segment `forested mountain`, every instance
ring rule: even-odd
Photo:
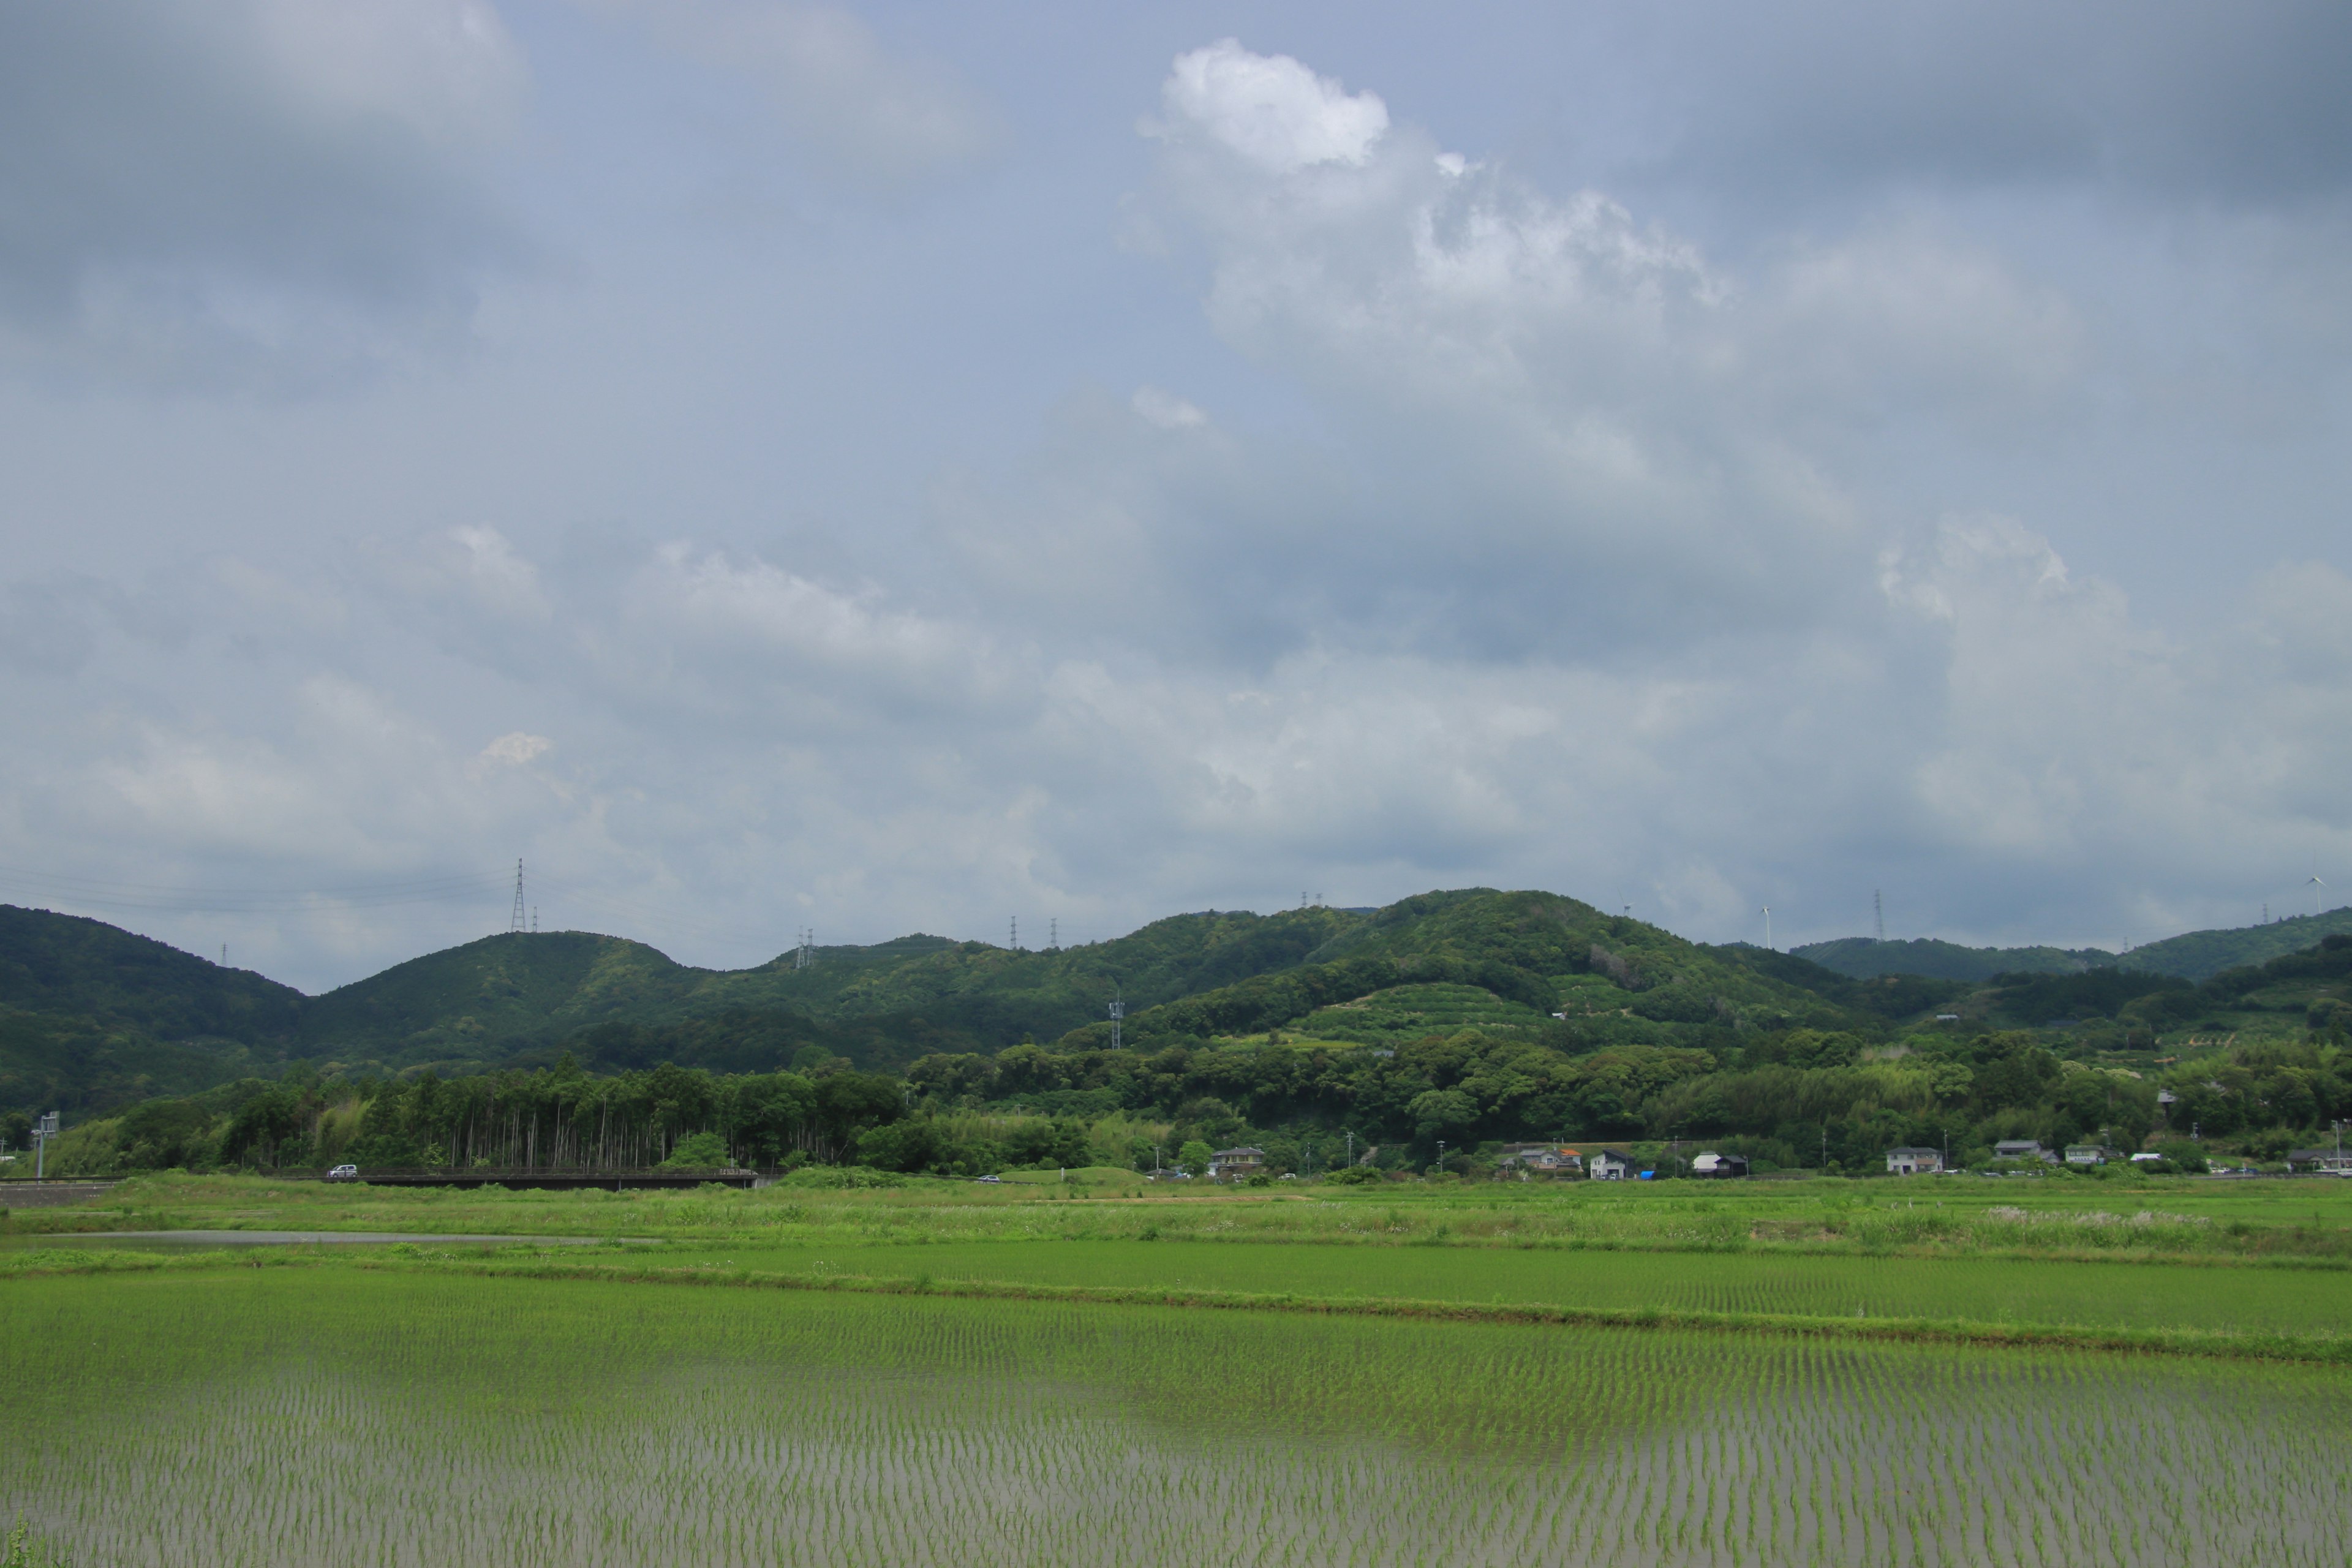
[[[1796,955],[1847,976],[1862,979],[1891,974],[1907,974],[1935,979],[1983,983],[2000,973],[2077,973],[2092,968],[2116,965],[2118,955],[2100,949],[2064,950],[2053,947],[1972,948],[1934,939],[1882,942],[1865,938],[1847,938],[1803,945],[1790,950]]]
[[[2118,953],[2095,948],[2068,950],[2053,947],[1972,948],[1934,939],[1881,942],[1856,937],[1807,944],[1791,950],[1795,955],[1854,979],[1901,973],[1944,980],[1986,983],[2004,974],[2074,974],[2105,967],[2122,967],[2200,982],[2229,969],[2257,963],[2310,948],[2329,934],[2352,934],[2352,906],[2314,916],[2292,916],[2255,926],[2200,931],[2158,941]]]
[[[167,1039],[205,1039],[252,1042],[289,1037],[307,999],[301,992],[254,973],[224,966],[95,920],[0,904],[0,1005],[29,1012],[82,1016]]]
[[[2199,982],[2116,965],[1978,980],[1841,973],[1795,954],[1699,943],[1553,893],[1470,890],[1423,894],[1373,911],[1208,912],[1168,918],[1118,941],[1033,953],[922,935],[724,973],[684,967],[645,945],[586,933],[511,934],[463,944],[312,999],[91,922],[11,910],[0,1004],[0,1137],[34,1110],[62,1109],[83,1131],[61,1152],[89,1170],[169,1163],[289,1164],[361,1151],[373,1161],[704,1157],[853,1159],[898,1170],[972,1171],[1031,1159],[1136,1158],[1139,1138],[1258,1142],[1295,1161],[1346,1133],[1411,1163],[1511,1138],[1706,1137],[1773,1163],[1868,1163],[1872,1148],[1909,1141],[1970,1148],[2004,1137],[2143,1139],[2163,1129],[2159,1085],[2195,1127],[2282,1149],[2352,1104],[2352,936]],[[1115,1047],[1107,1002],[1129,1003]]]
[[[0,1106],[93,1111],[162,1092],[184,1092],[295,1060],[332,1070],[437,1068],[445,1073],[551,1062],[567,1051],[588,1068],[618,1070],[666,1060],[732,1071],[771,1068],[809,1056],[890,1069],[936,1051],[982,1051],[1058,1036],[1097,1017],[1120,995],[1139,1009],[1297,963],[1363,916],[1319,908],[1260,915],[1223,910],[1170,917],[1118,940],[1039,952],[916,934],[877,945],[819,947],[803,967],[792,952],[755,968],[727,973],[683,966],[646,944],[586,932],[506,933],[426,955],[316,997],[80,917],[0,907]]]
[[[2256,926],[2196,931],[2146,944],[2121,954],[2120,965],[2202,982],[2227,970],[2260,963],[2309,949],[2327,936],[2352,934],[2352,906],[2312,916],[2291,916]]]

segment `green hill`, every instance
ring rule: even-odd
[[[306,999],[301,992],[249,972],[226,968],[163,943],[90,919],[0,904],[0,1004],[34,1013],[84,1016],[160,1038],[231,1040],[251,1044],[291,1039]]]
[[[1981,983],[2003,973],[2069,974],[2116,964],[2118,955],[2098,949],[2065,950],[2053,947],[1972,948],[1934,939],[1879,942],[1865,938],[1848,938],[1808,944],[1790,950],[1794,955],[1851,978],[1864,979],[1891,974],[1906,974],[1942,980]]]
[[[1853,1020],[1841,1005],[1751,965],[1734,950],[1705,948],[1652,926],[1556,894],[1472,889],[1419,895],[1340,926],[1299,963],[1143,1010],[1130,1018],[1124,1034],[1139,1047],[1182,1041],[1247,1037],[1286,1027],[1326,1037],[1379,1042],[1444,1025],[1538,1035],[1558,1022],[1566,1037],[1590,1045],[1619,1039],[1654,1044],[1684,1026],[1843,1026]],[[1060,1048],[1088,1051],[1108,1045],[1109,1026],[1095,1022],[1064,1036]]]
[[[2135,948],[2121,956],[2121,965],[2201,982],[2225,970],[2258,964],[2314,947],[2326,936],[2352,934],[2352,906],[2313,916],[2294,916],[2261,925],[2187,933]]]
[[[1053,952],[1022,952],[919,934],[870,946],[822,947],[806,968],[787,956],[731,973],[684,966],[643,943],[586,932],[504,933],[418,958],[316,997],[78,916],[0,909],[0,1006],[14,1022],[0,1027],[0,1104],[91,1110],[277,1070],[291,1057],[341,1068],[476,1070],[552,1062],[567,1050],[588,1068],[615,1069],[670,1061],[731,1070],[769,1070],[814,1052],[880,1070],[940,1052],[992,1051],[1026,1039],[1049,1039],[1099,1017],[1120,994],[1139,1009],[1297,963],[1363,917],[1324,909],[1278,912],[1215,911],[1167,918],[1118,940]]]
[[[1882,942],[1864,938],[1849,938],[1808,944],[1790,950],[1795,956],[1854,979],[1899,974],[1983,984],[2000,974],[2077,974],[2114,965],[2200,982],[2227,969],[2247,966],[2310,948],[2330,934],[2352,934],[2352,906],[2318,915],[2290,917],[2262,925],[2194,931],[2151,942],[2119,954],[2098,949],[2068,950],[2052,947],[1973,948],[1932,939]]]

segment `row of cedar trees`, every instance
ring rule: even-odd
[[[242,1100],[216,1135],[219,1164],[295,1169],[350,1161],[378,1168],[419,1165],[527,1169],[626,1169],[651,1166],[688,1152],[697,1166],[747,1164],[769,1168],[845,1158],[861,1131],[904,1115],[904,1091],[896,1079],[854,1071],[721,1075],[672,1066],[608,1077],[589,1077],[567,1062],[557,1068],[443,1079],[429,1072],[405,1083],[272,1085]],[[148,1151],[142,1114],[174,1103],[156,1102],[125,1117],[121,1142],[124,1164],[205,1164],[201,1148]]]

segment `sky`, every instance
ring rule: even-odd
[[[315,991],[509,925],[517,859],[543,928],[613,931],[712,967],[919,931],[1034,946],[1107,939],[1177,910],[1378,904],[1438,887],[1548,888],[1714,942],[1868,935],[1880,897],[1889,936],[2112,947],[2340,903],[2352,870],[2352,9],[2328,3],[1637,3],[826,5],[757,0],[97,0],[0,10],[0,900],[93,915]]]

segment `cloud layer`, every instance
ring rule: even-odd
[[[153,36],[123,37],[99,9],[0,24],[0,89],[53,79],[80,91],[1,95],[0,371],[21,411],[114,454],[178,451],[151,516],[114,517],[95,476],[0,489],[24,537],[52,516],[124,542],[0,574],[0,897],[37,898],[27,868],[106,879],[162,933],[320,984],[504,923],[498,868],[523,857],[551,924],[627,931],[707,963],[755,963],[813,921],[823,937],[997,933],[1006,913],[1099,937],[1173,909],[1384,900],[1434,885],[1549,886],[1713,939],[1850,934],[1883,887],[1895,933],[2116,943],[2243,918],[2351,854],[2351,565],[2327,551],[2268,548],[2193,583],[2196,615],[2150,611],[2110,566],[2068,564],[2106,452],[2214,451],[2324,490],[2341,366],[2312,348],[2251,401],[2265,343],[2331,331],[2322,302],[2342,263],[2323,160],[2248,183],[2210,251],[2160,273],[2137,247],[2102,279],[2055,263],[2048,185],[2099,165],[2046,124],[1970,174],[1939,153],[1872,153],[1952,197],[1895,194],[1879,166],[1843,177],[1843,208],[1741,169],[1725,126],[1801,148],[1803,60],[1744,76],[1613,190],[1457,145],[1399,89],[1232,39],[1162,51],[1089,126],[1118,140],[1118,189],[1049,222],[1044,145],[984,50],[908,50],[876,20],[807,5],[310,6],[248,3],[163,10]],[[604,102],[565,73],[611,49],[620,86],[717,106],[695,134],[737,135],[730,94],[751,90],[806,168],[775,213],[698,230],[661,178],[640,207],[565,163],[515,196],[513,145],[608,145],[541,100]],[[175,912],[208,888],[336,889],[486,877],[464,905],[318,900],[307,919]],[[886,351],[909,367],[846,463],[863,485],[823,492],[809,410],[861,390]],[[2162,49],[2142,80],[2083,110],[2109,143],[2158,147]],[[999,361],[1070,355],[1035,409],[990,407]],[[2245,283],[2173,337],[2139,331],[2217,274]],[[534,224],[577,260],[561,286],[514,265]],[[1935,106],[1841,103],[1822,115],[1917,127]],[[669,173],[715,177],[626,95]],[[1977,36],[1956,7],[1906,11],[1926,37]],[[45,388],[65,374],[141,406],[89,408]],[[853,288],[922,256],[921,287]],[[207,486],[231,502],[193,522],[178,497]],[[1727,181],[1714,207],[1648,195]],[[2263,202],[2269,261],[2242,260]],[[392,493],[362,509],[355,461]],[[1986,189],[2042,183],[1995,212]]]

